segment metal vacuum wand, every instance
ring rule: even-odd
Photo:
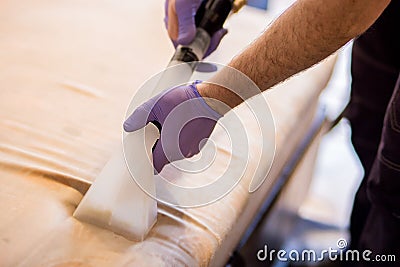
[[[83,198],[73,215],[77,219],[108,229],[129,239],[142,241],[156,220],[157,216],[157,202],[146,193],[156,194],[155,180],[153,178],[153,171],[151,151],[155,141],[158,137],[158,130],[154,125],[150,124],[144,128],[125,135],[123,142],[124,146],[135,148],[124,152],[122,146],[118,148]],[[175,53],[168,66],[172,66],[163,72],[156,87],[157,92],[179,84],[188,82],[195,68],[197,62],[202,59],[209,46],[211,36],[221,28],[232,8],[233,0],[206,0],[201,5],[196,15],[197,34],[192,43],[186,46],[178,46]],[[140,177],[144,182],[139,186],[132,178],[126,162],[134,162],[137,168],[135,173],[136,178]],[[150,91],[142,90],[147,93]]]

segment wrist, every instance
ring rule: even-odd
[[[238,105],[243,101],[240,97],[230,90],[224,87],[220,86],[216,84],[206,83],[205,82],[197,85],[197,89],[199,93],[203,98],[208,105],[219,114],[223,115],[233,108]]]

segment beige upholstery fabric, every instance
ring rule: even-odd
[[[108,231],[78,221],[71,216],[81,198],[111,155],[116,143],[120,141],[122,120],[131,96],[144,80],[164,67],[172,54],[173,49],[163,27],[163,1],[116,1],[106,0],[89,1],[39,0],[35,1],[1,1],[0,6],[0,256],[0,266],[203,266],[210,263],[217,265],[224,262],[287,159],[305,132],[313,116],[318,95],[327,82],[333,63],[333,59],[279,86],[280,88],[267,93],[275,118],[277,130],[277,151],[276,160],[267,180],[255,194],[250,195],[240,185],[221,201],[200,209],[180,211],[160,205],[157,222],[145,242],[135,243]],[[232,20],[231,39],[230,46],[225,43],[212,59],[225,62],[256,35],[250,36],[246,30],[259,17],[258,23],[265,23],[264,14],[248,8]],[[240,31],[233,30],[237,24],[243,25]]]

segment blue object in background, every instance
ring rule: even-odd
[[[258,8],[266,10],[268,5],[268,0],[247,0],[247,5]]]

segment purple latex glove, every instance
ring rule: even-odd
[[[160,138],[153,149],[153,164],[156,170],[160,172],[164,166],[170,162],[185,158],[191,157],[199,152],[204,143],[202,140],[209,137],[213,130],[218,119],[223,117],[208,106],[197,90],[196,84],[185,86],[178,86],[163,92],[144,103],[133,112],[124,123],[124,130],[128,132],[134,131],[143,127],[151,121],[160,129],[161,127]]]
[[[166,28],[173,43],[176,49],[178,44],[186,45],[190,43],[194,38],[196,33],[195,15],[202,1],[203,0],[165,0],[165,16],[164,20]],[[214,34],[211,38],[209,47],[204,56],[204,58],[211,54],[218,46],[220,42],[227,32],[227,29],[222,28]]]

